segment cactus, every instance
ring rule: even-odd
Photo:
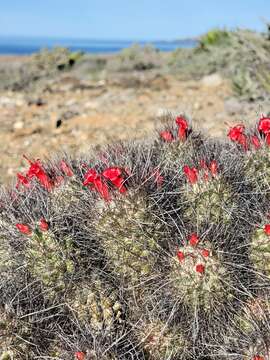
[[[159,249],[158,241],[162,241],[162,223],[157,220],[151,212],[151,204],[147,204],[145,196],[134,193],[126,196],[108,204],[102,211],[97,223],[97,230],[99,235],[102,239],[102,246],[107,257],[112,264],[115,273],[128,279],[133,283],[144,277],[150,276],[155,265],[156,261],[156,254]]]
[[[192,218],[194,222],[201,223],[207,221],[217,223],[221,221],[226,222],[230,221],[230,219],[235,202],[229,184],[226,183],[222,177],[218,175],[217,164],[213,160],[208,168],[204,161],[202,161],[202,168],[198,170],[195,168],[184,167],[184,171],[189,181],[184,189],[184,195],[188,205],[185,212],[186,218]]]
[[[168,277],[172,284],[175,295],[181,297],[186,304],[192,307],[201,307],[206,311],[213,311],[214,303],[217,302],[223,303],[221,302],[230,296],[230,291],[228,275],[220,257],[214,250],[208,241],[200,242],[197,234],[192,234],[187,244],[179,247],[176,256],[172,259],[171,270]]]
[[[208,139],[192,129],[186,118],[182,114],[148,140],[112,145],[80,158],[64,157],[45,162],[28,160],[29,169],[17,175],[17,185],[0,193],[0,306],[4,343],[1,347],[2,360],[9,358],[24,359],[51,358],[67,360],[76,359],[128,360],[135,359],[189,360],[196,359],[268,359],[270,346],[269,315],[269,250],[268,241],[269,187],[263,177],[268,171],[268,155],[270,140],[270,119],[264,116],[254,129],[246,130],[243,124],[230,128],[228,135],[233,143]]]
[[[263,228],[259,228],[255,231],[251,241],[250,253],[250,257],[256,271],[270,278],[270,225],[266,224]]]

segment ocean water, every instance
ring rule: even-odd
[[[0,37],[0,54],[4,55],[26,55],[34,53],[43,48],[52,48],[56,46],[61,46],[69,48],[72,51],[82,51],[88,53],[112,53],[117,52],[125,48],[129,47],[134,43],[138,43],[142,45],[151,44],[162,51],[172,51],[178,48],[193,48],[196,44],[196,40],[162,41],[139,41],[95,40],[67,39],[62,38],[56,39],[45,38],[11,37]]]

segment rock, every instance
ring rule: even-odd
[[[15,130],[19,130],[23,128],[24,126],[24,122],[22,121],[18,121],[13,124],[13,129]]]
[[[203,77],[201,80],[202,85],[208,87],[216,87],[220,86],[223,82],[223,80],[220,74],[216,73],[209,75]]]
[[[202,106],[199,102],[195,102],[193,106],[194,110],[199,110],[203,107]]]

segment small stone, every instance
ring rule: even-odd
[[[18,121],[13,124],[13,129],[15,130],[19,130],[23,128],[24,126],[24,125],[23,121]]]

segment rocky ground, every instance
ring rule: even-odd
[[[249,99],[237,96],[230,79],[221,71],[213,71],[209,74],[185,78],[177,70],[171,71],[159,65],[145,67],[140,61],[137,67],[126,68],[122,71],[115,71],[115,56],[106,56],[106,62],[112,66],[110,70],[102,68],[99,72],[86,70],[83,61],[80,67],[48,74],[37,81],[30,78],[21,87],[19,82],[5,85],[5,80],[17,76],[19,68],[28,69],[33,63],[33,58],[4,57],[0,58],[0,75],[3,81],[0,87],[0,121],[1,127],[0,138],[1,146],[0,183],[7,184],[25,165],[22,157],[23,153],[32,158],[41,158],[58,151],[69,151],[76,152],[87,151],[91,145],[103,144],[121,139],[142,137],[145,133],[153,130],[159,123],[165,113],[170,112],[174,114],[184,113],[191,119],[194,126],[199,127],[209,134],[216,136],[224,135],[229,124],[256,120],[261,112],[268,112],[270,103],[267,97]],[[32,81],[36,86],[28,86]],[[169,57],[169,54],[161,56]]]

